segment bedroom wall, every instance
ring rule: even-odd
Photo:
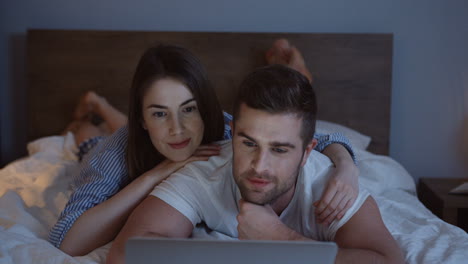
[[[410,1],[402,0],[386,1],[364,0],[347,1],[343,0],[317,1],[304,0],[290,1],[275,0],[237,1],[201,0],[197,1],[185,0],[159,1],[152,0],[128,1],[121,0],[75,1],[43,0],[0,1],[0,131],[1,165],[25,154],[25,136],[24,132],[25,114],[24,108],[25,86],[25,36],[27,28],[74,29],[208,31],[304,32],[394,33],[394,56],[390,155],[399,162],[415,177],[468,177],[466,164],[468,158],[461,155],[459,144],[462,138],[462,121],[468,114],[468,3],[464,0],[416,0]]]

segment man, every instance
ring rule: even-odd
[[[284,66],[274,65],[256,70],[243,81],[235,104],[233,129],[232,152],[229,141],[224,145],[220,156],[210,158],[209,162],[195,162],[185,167],[154,189],[150,196],[137,207],[114,242],[108,257],[108,264],[123,261],[123,250],[126,239],[135,236],[189,237],[196,224],[205,222],[208,228],[233,238],[264,240],[314,240],[335,241],[339,247],[336,263],[403,263],[403,258],[400,249],[384,225],[375,202],[363,188],[352,206],[342,218],[326,225],[316,223],[312,204],[323,191],[333,164],[324,156],[312,150],[317,142],[313,139],[317,109],[314,91],[306,78],[296,71]]]

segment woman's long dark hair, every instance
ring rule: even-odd
[[[143,112],[142,104],[144,95],[153,82],[163,78],[173,78],[183,83],[191,92],[196,100],[199,111],[204,124],[204,132],[202,144],[205,144],[222,139],[224,131],[224,121],[221,107],[212,86],[208,79],[206,72],[200,61],[189,51],[181,47],[169,45],[160,45],[150,48],[144,53],[139,62],[134,75],[130,93],[128,130],[129,130],[126,158],[130,180],[132,180],[148,171],[165,159],[163,155],[156,150],[151,141],[148,132],[142,127],[143,117],[142,110]]]

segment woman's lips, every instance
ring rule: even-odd
[[[180,149],[186,147],[189,143],[191,139],[190,138],[181,142],[173,143],[168,143],[169,146],[175,149]]]

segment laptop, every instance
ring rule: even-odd
[[[308,264],[313,263],[330,264],[334,263],[338,248],[336,244],[332,242],[302,241],[284,241],[222,240],[182,239],[152,238],[132,238],[127,241],[125,259],[127,264],[159,263],[164,264],[241,264],[287,264],[291,263],[300,264]]]

